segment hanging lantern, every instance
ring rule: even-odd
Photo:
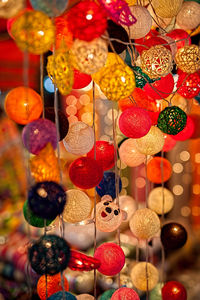
[[[98,270],[101,273],[108,276],[113,276],[119,273],[123,267],[125,263],[125,256],[123,251],[121,247],[116,244],[112,243],[104,243],[101,245],[95,250],[94,257],[95,258],[100,260],[101,264]]]
[[[184,246],[187,240],[187,232],[184,227],[180,224],[171,222],[164,225],[161,229],[161,241],[165,249],[170,251],[171,250],[175,250],[180,248]]]
[[[152,83],[156,80],[155,79],[151,79],[148,75],[141,71],[143,70],[138,66],[133,66],[135,67],[132,67],[134,74],[135,75],[136,87],[138,87],[142,89],[147,83]]]
[[[81,89],[87,86],[91,83],[92,79],[90,75],[83,73],[78,70],[74,69],[74,83],[72,88],[75,89]]]
[[[63,300],[63,291],[60,291],[50,296],[47,300]],[[77,298],[75,296],[68,292],[64,292],[64,294],[65,300],[77,300]]]
[[[137,142],[133,139],[126,139],[121,145],[119,149],[119,154],[121,161],[130,167],[136,167],[144,163],[146,158],[144,154],[140,153],[137,149],[135,142]]]
[[[166,214],[167,213],[173,208],[174,202],[174,197],[172,193],[166,188],[159,187],[152,189],[148,196],[148,207],[152,210],[156,212],[157,214],[162,215],[162,213]]]
[[[189,99],[196,97],[200,92],[200,72],[196,72],[192,74],[189,74],[189,75],[180,70],[178,70],[177,74],[179,75],[177,85],[177,93],[186,98]]]
[[[152,0],[152,3],[151,3],[154,9],[156,14],[160,17],[165,18],[171,18],[177,15],[181,8],[183,1],[184,0]]]
[[[171,164],[167,159],[160,157],[154,157],[154,158],[150,160],[147,164],[147,177],[151,182],[159,184],[168,180],[171,176],[172,172],[172,168]]]
[[[159,100],[159,99],[168,97],[173,92],[174,86],[174,81],[173,77],[171,73],[167,74],[169,75],[160,78],[150,85],[149,83],[146,83],[145,87],[144,85],[144,90],[150,99],[155,100]]]
[[[164,137],[165,138],[165,142],[162,150],[165,152],[167,152],[171,150],[175,147],[176,143],[176,141],[173,137],[172,139],[172,136],[165,134]]]
[[[186,125],[184,129],[182,131],[175,135],[173,135],[173,138],[178,141],[184,141],[191,138],[193,136],[195,129],[195,125],[193,120],[188,115]]]
[[[55,17],[60,15],[64,12],[67,7],[68,3],[68,0],[57,0],[52,2],[52,0],[30,0],[31,4],[35,11],[36,10],[41,11],[50,17]]]
[[[4,18],[8,19],[13,17],[19,13],[25,6],[25,2],[24,0],[20,0],[16,2],[15,0],[7,0],[5,1],[1,0],[0,5],[0,18]]]
[[[11,32],[19,48],[23,51],[27,51],[34,54],[43,54],[49,50],[54,41],[54,26],[50,18],[49,18],[43,13],[39,11],[33,11],[27,11],[22,15],[19,16],[12,25]]]
[[[199,25],[200,15],[200,4],[194,1],[187,1],[189,2],[184,2],[176,18],[176,22],[178,26],[182,29],[187,30],[191,30],[195,28]]]
[[[185,30],[181,29],[175,29],[171,31],[166,34],[166,36],[168,36],[172,38],[176,43],[177,50],[185,46],[187,46],[191,44],[191,39],[189,35]]]
[[[110,289],[106,291],[101,295],[99,300],[106,300],[110,299],[113,294],[116,290],[114,289]]]
[[[126,287],[122,287],[118,289],[117,289],[112,296],[111,299],[112,300],[124,299],[129,300],[138,300],[140,299],[138,295],[133,289]]]
[[[136,210],[136,203],[135,201],[131,196],[127,195],[123,195],[119,196],[119,205],[120,209],[121,209],[126,212],[127,217],[126,215],[126,220],[125,220],[126,222],[130,220],[133,214]]]
[[[70,256],[70,260],[68,266],[71,270],[76,271],[82,271],[82,272],[86,271],[90,271],[96,269],[100,266],[100,261],[97,259],[91,256],[88,256],[80,252],[73,250],[71,250]]]
[[[165,300],[187,300],[187,292],[185,288],[180,282],[176,281],[168,281],[162,288],[162,299]]]
[[[135,39],[135,43],[139,44],[140,45],[135,45],[135,47],[140,54],[145,50],[149,49],[153,46],[160,45],[165,45],[164,47],[169,50],[170,50],[170,46],[168,45],[164,39],[159,36],[158,38],[158,34],[160,34],[155,30],[151,30],[146,36],[140,39]]]
[[[102,197],[105,195],[110,195],[113,199],[116,198],[116,181],[118,181],[119,189],[119,193],[121,192],[122,186],[121,178],[120,177],[116,178],[116,176],[114,172],[104,172],[103,177],[99,184],[96,186],[96,190],[99,196]]]
[[[177,65],[177,67],[181,69],[182,71],[187,73],[190,74],[195,72],[199,70],[200,68],[200,51],[199,46],[192,44],[193,45],[186,46],[178,50],[175,56],[175,61]]]
[[[61,48],[59,47],[63,45],[70,49],[73,43],[73,37],[70,31],[69,32],[68,24],[67,20],[63,17],[58,17],[54,19],[55,27],[55,32],[56,30],[55,37],[55,49]]]
[[[95,300],[95,299],[92,295],[88,294],[79,294],[81,295],[77,295],[76,298],[78,300]]]

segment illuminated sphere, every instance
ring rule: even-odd
[[[169,281],[163,286],[162,291],[162,299],[165,300],[187,300],[187,292],[185,288],[180,282],[176,281]]]
[[[159,129],[163,132],[168,134],[175,135],[182,131],[185,128],[187,120],[187,116],[185,112],[177,106],[169,106],[160,112],[158,119],[157,125]]]
[[[66,241],[62,238],[56,235],[44,235],[38,240],[34,241],[28,251],[28,256],[31,266],[36,273],[43,275],[43,274],[54,275],[62,271],[67,267],[70,257],[70,249]]]
[[[152,291],[151,290],[149,297],[150,295],[150,300],[162,300],[161,291],[162,285],[163,287],[162,283],[158,283]]]
[[[100,267],[98,269],[99,272],[105,275],[109,276],[113,276],[119,273],[123,267],[125,263],[125,256],[123,251],[121,247],[116,244],[112,243],[103,243],[103,244],[99,246],[96,250],[94,254],[94,258],[99,259],[101,263]]]
[[[70,49],[73,43],[73,38],[72,34],[69,30],[68,25],[68,21],[67,23],[66,17],[65,19],[63,14],[62,16],[58,17],[55,18],[54,21],[56,33],[55,36],[55,49],[57,49],[62,46],[66,46]]]
[[[184,129],[176,135],[173,136],[174,139],[178,141],[184,141],[191,138],[193,136],[195,129],[195,125],[193,120],[188,115],[186,125]]]
[[[46,288],[47,290],[48,297],[57,292],[62,290],[61,278],[61,274],[60,273],[52,276],[47,275],[47,279],[45,275],[42,275],[39,279],[37,283],[37,293],[41,300],[46,300]],[[63,276],[65,292],[69,290],[69,285],[67,279]],[[46,284],[46,278],[47,280],[47,287]]]
[[[168,134],[164,135],[165,139],[165,143],[162,150],[165,152],[167,152],[171,150],[175,147],[176,143],[176,140],[174,138],[173,139],[171,135],[166,135]]]
[[[143,72],[147,74],[150,78],[157,78],[165,76],[171,72],[173,65],[173,58],[170,50],[166,49],[164,46],[160,45],[156,45],[147,50],[144,50],[141,55],[141,67]]]
[[[97,194],[101,197],[102,197],[105,195],[110,195],[113,199],[116,198],[116,184],[115,180],[116,180],[114,172],[104,172],[103,177],[101,181],[96,187]],[[119,176],[119,193],[121,192],[122,186],[121,178]]]
[[[68,13],[67,18],[69,24],[69,28],[73,35],[75,39],[83,40],[86,41],[90,41],[101,36],[105,31],[107,27],[107,17],[104,10],[100,7],[97,3],[86,0],[84,0],[72,7]]]
[[[5,109],[7,114],[9,118],[16,122],[16,123],[24,125],[30,122],[39,118],[41,114],[43,109],[43,105],[42,100],[39,94],[34,91],[33,89],[26,87],[18,87],[14,89],[13,89],[6,95],[5,102]]]
[[[171,18],[177,15],[181,8],[183,1],[184,0],[152,0],[152,3],[151,3],[155,11],[155,12],[159,17],[164,18]]]
[[[180,248],[184,246],[187,240],[187,232],[183,226],[181,224],[172,222],[164,225],[161,229],[161,241],[163,245],[166,250],[175,250]]]
[[[111,300],[117,300],[121,299],[122,300],[122,299],[131,300],[138,300],[140,299],[138,295],[133,289],[125,287],[120,287],[122,288],[117,289],[114,293],[111,298]]]
[[[54,41],[54,36],[55,32],[53,23],[49,17],[43,13],[39,11],[31,10],[33,11],[28,11],[18,17],[12,25],[11,32],[19,48],[23,51],[27,51],[34,54],[43,54],[49,50]]]
[[[181,29],[175,29],[166,34],[166,36],[168,36],[172,38],[176,43],[177,50],[183,47],[191,44],[191,39],[189,35],[185,30]]]
[[[83,73],[78,70],[74,69],[74,83],[72,88],[75,89],[81,89],[89,85],[92,80],[91,76],[87,74]]]
[[[160,129],[155,126],[151,126],[151,128],[149,132],[143,137],[135,140],[135,145],[137,150],[141,153],[147,155],[153,155],[161,151],[164,145],[165,139],[164,141],[164,136]]]
[[[200,68],[200,50],[199,46],[192,44],[191,45],[180,48],[177,52],[175,56],[175,61],[178,68],[185,72],[189,74],[193,73],[199,70]]]
[[[80,71],[87,74],[92,74],[99,71],[104,65],[106,62],[108,51],[106,42],[102,39],[100,38],[96,38],[98,39],[95,39],[90,42],[83,41],[76,39],[74,42],[71,50],[73,55],[74,55],[76,68]]]
[[[22,131],[22,138],[24,146],[25,146],[30,153],[35,154],[37,155],[48,143],[52,143],[51,144],[55,150],[57,146],[57,136],[56,127],[54,123],[46,119],[39,119],[34,121],[33,121],[25,126]]]
[[[77,295],[76,298],[78,300],[94,300],[95,299],[92,295],[88,294],[79,294],[81,295]]]
[[[60,291],[50,296],[47,300],[63,300],[63,291]],[[68,292],[65,292],[65,300],[76,300],[77,298],[72,294]]]
[[[168,97],[172,92],[174,87],[174,80],[172,75],[171,73],[166,76],[161,78],[150,85],[149,83],[146,83],[145,87],[144,85],[144,90],[148,96],[149,97],[153,100],[155,100]]]
[[[16,15],[24,8],[25,4],[23,0],[20,0],[16,2],[15,0],[7,0],[5,1],[1,0],[0,3],[0,18],[4,18],[8,19],[14,17]]]
[[[54,1],[50,0],[30,0],[31,4],[35,11],[36,10],[41,11],[45,13],[46,14],[51,17],[55,17],[61,15],[65,10],[68,4],[68,0],[58,0]]]
[[[139,5],[133,5],[135,6],[131,6],[130,9],[131,13],[134,15],[137,20],[137,22],[133,24],[129,27],[130,29],[130,38],[133,39],[138,39],[143,37],[147,35],[150,30],[152,25],[152,19],[150,14],[146,8]]]
[[[174,203],[174,197],[172,193],[167,188],[157,187],[152,190],[151,191],[148,196],[148,207],[155,212],[160,215],[163,213],[165,214],[169,212],[173,207]]]
[[[25,220],[32,226],[36,227],[41,228],[45,227],[45,221],[44,219],[37,216],[33,213],[29,207],[28,202],[27,200],[24,204],[23,208],[23,212]],[[51,220],[46,219],[46,226],[48,226],[52,223],[53,219]]]
[[[121,132],[126,136],[132,138],[139,138],[145,136],[149,131],[151,127],[151,120],[147,111],[142,108],[138,107],[131,107],[133,108],[129,108],[122,112],[119,119],[119,127]]]
[[[146,157],[145,156],[144,154],[140,153],[137,149],[136,145],[136,141],[133,139],[126,139],[121,145],[119,149],[119,154],[121,161],[130,167],[135,167],[140,165],[145,162]]]
[[[125,211],[127,215],[126,220],[127,221],[129,221],[133,214],[136,210],[136,203],[135,201],[131,196],[127,195],[121,195],[123,196],[119,196],[119,205],[121,210]]]
[[[46,181],[37,183],[29,190],[28,195],[28,204],[30,208],[35,215],[45,219],[54,219],[63,212],[64,207],[66,202],[66,195],[64,190],[61,185],[58,184],[54,182],[49,181]]]
[[[66,192],[67,196],[67,202],[64,208],[63,215],[63,220],[66,222],[70,223],[74,223],[79,222],[86,219],[89,215],[91,211],[92,206],[90,198],[82,191],[75,189],[71,189]]]
[[[92,127],[83,122],[79,121],[78,122],[72,123],[69,128],[69,130],[67,136],[63,139],[63,143],[66,150],[71,153],[77,155],[82,155],[88,153],[92,148],[94,144],[94,132],[92,128]]]
[[[163,182],[167,181],[171,176],[172,172],[172,168],[171,164],[167,159],[160,157],[154,157],[154,158],[150,160],[147,164],[147,177],[151,182],[160,184],[161,183],[163,179]],[[162,173],[162,169],[163,167],[163,171]],[[162,175],[163,172],[163,177]]]
[[[159,273],[155,266],[150,263],[143,262],[139,262],[134,266],[133,267],[131,271],[131,279],[135,287],[140,290],[144,291],[150,290],[151,290],[155,287],[158,282],[159,278]],[[147,283],[148,281],[148,285]]]
[[[106,291],[101,295],[99,300],[110,300],[111,298],[111,297],[116,290],[114,289],[110,289]]]
[[[158,34],[158,32],[154,30],[151,30],[146,36],[140,39],[135,39],[135,43],[139,44],[139,46],[137,45],[135,46],[137,50],[140,54],[145,50],[146,50],[152,47],[153,46],[157,45],[161,45],[165,44],[165,46],[164,47],[169,50],[170,50],[170,46],[168,45],[164,39],[159,36],[157,36]]]
[[[96,156],[96,160],[100,163],[104,171],[111,169],[114,165],[115,164],[114,159],[115,151],[114,146],[113,144],[106,141],[97,141],[95,147]],[[87,153],[87,157],[94,158],[94,146],[91,151]]]
[[[148,75],[141,71],[143,70],[138,66],[135,66],[133,67],[132,68],[134,72],[136,84],[136,87],[141,88],[143,88],[146,84],[148,82],[152,83],[156,80],[155,79],[151,79]]]
[[[200,92],[200,72],[196,72],[192,74],[187,75],[189,74],[183,72],[180,70],[178,70],[178,76],[179,74],[177,85],[177,89],[178,87],[177,93],[184,97],[185,98],[190,99],[196,97]]]
[[[182,29],[186,30],[190,30],[195,28],[199,25],[200,15],[200,4],[194,1],[187,1],[189,2],[184,2],[181,9],[178,14],[176,20],[177,25]]]
[[[71,163],[69,170],[69,176],[73,184],[80,188],[85,189],[89,189],[94,187],[98,185],[101,181],[103,177],[103,170],[101,166],[100,166],[98,162],[91,158],[85,157],[80,157]]]
[[[140,209],[136,210],[136,211],[132,217],[129,222],[130,229],[133,233],[138,239],[149,239],[153,237],[159,232],[160,228],[160,221],[156,213],[152,210],[148,208],[142,208],[144,209]]]

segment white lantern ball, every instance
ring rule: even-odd
[[[184,2],[181,9],[178,14],[176,20],[177,25],[182,29],[187,30],[191,30],[195,28],[199,25],[200,21],[200,4],[194,1],[186,1],[188,2]]]
[[[127,214],[127,218],[126,221],[129,221],[132,216],[136,210],[136,203],[135,201],[131,196],[127,195],[121,195],[123,196],[119,196],[119,205],[120,209],[124,210]]]
[[[119,154],[121,161],[130,167],[135,167],[140,165],[145,162],[145,155],[138,151],[136,145],[136,140],[131,138],[126,140],[121,144],[121,145],[119,149]]]
[[[142,291],[152,290],[156,285],[158,283],[159,277],[159,273],[155,266],[154,266],[150,263],[143,262],[139,262],[134,266],[133,267],[131,271],[131,279],[133,283],[136,288]]]
[[[170,190],[166,189],[168,188],[156,187],[149,193],[148,200],[148,207],[152,210],[156,212],[158,214],[167,213],[173,208],[174,202],[174,197]]]

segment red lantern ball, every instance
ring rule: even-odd
[[[140,299],[138,295],[132,288],[122,287],[118,289],[112,294],[111,300],[124,300],[122,299],[129,300],[138,300]]]
[[[174,81],[173,77],[171,73],[170,72],[167,76],[163,77],[159,80],[156,81],[150,85],[148,82],[144,87],[144,90],[149,97],[153,100],[161,99],[162,98],[166,98],[172,93],[174,86]],[[151,86],[152,84],[153,88]]]
[[[147,177],[151,182],[159,184],[163,182],[167,181],[171,176],[172,172],[172,168],[171,163],[167,159],[160,157],[154,157],[154,158],[150,160],[147,164]]]
[[[105,13],[102,9],[97,3],[87,0],[80,2],[70,9],[69,14],[68,12],[67,18],[69,26],[69,28],[72,33],[74,37],[81,40],[90,41],[101,36],[105,31],[107,27],[107,18]]]
[[[146,110],[142,108],[138,107],[127,108],[120,116],[119,121],[119,127],[122,133],[126,136],[132,138],[139,138],[145,136],[149,131],[152,125],[150,117]]]
[[[85,87],[90,83],[92,79],[90,75],[83,73],[78,70],[74,69],[74,83],[72,88],[75,89],[81,89]]]
[[[191,114],[190,117],[194,123],[194,131],[191,137],[189,138],[194,139],[196,139],[200,137],[200,129],[199,131],[200,125],[200,115],[196,114]]]
[[[160,112],[159,111],[157,112],[152,111],[148,111],[148,113],[150,117],[152,124],[153,125],[157,125],[157,123],[158,117]]]
[[[155,30],[150,30],[150,32],[144,37],[139,39],[135,39],[134,42],[136,43],[135,47],[140,54],[143,50],[147,50],[147,47],[143,47],[142,45],[148,40],[151,38],[153,38],[157,36],[158,36],[159,32]]]
[[[171,135],[166,134],[165,137],[165,142],[162,150],[165,152],[167,152],[171,150],[175,147],[176,143],[176,140],[175,140],[173,135],[173,139]]]
[[[178,141],[184,141],[188,139],[190,139],[190,136],[191,138],[193,134],[195,129],[195,125],[193,120],[188,115],[186,125],[184,129],[177,134],[173,136],[173,140],[174,139]]]
[[[111,169],[114,165],[115,164],[114,157],[115,154],[114,145],[106,141],[98,141],[97,140],[95,149],[96,153],[96,159],[99,163],[104,171]],[[94,158],[94,146],[91,151],[87,153],[87,157]]]
[[[136,39],[135,42],[135,43],[143,45],[144,46],[136,46],[136,48],[140,54],[145,50],[147,50],[151,48],[153,46],[159,45],[163,45],[166,48],[171,51],[170,45],[168,45],[168,43],[163,38],[156,36],[155,37],[151,37],[148,39],[143,39],[145,38],[140,39]]]
[[[57,49],[61,46],[66,46],[70,49],[73,43],[73,38],[72,34],[69,30],[68,22],[67,21],[64,17],[60,17],[60,16],[55,18],[55,48]]]
[[[168,36],[172,38],[176,43],[177,50],[187,45],[190,45],[191,43],[191,39],[189,35],[185,30],[181,29],[175,29],[170,32],[166,34]]]
[[[121,247],[116,244],[112,243],[104,243],[97,248],[94,254],[95,258],[100,260],[101,264],[98,270],[101,273],[108,276],[113,276],[119,273],[123,267],[125,263],[125,256],[123,251]]]
[[[165,300],[187,300],[187,292],[185,288],[180,282],[176,281],[169,281],[163,286],[162,291],[162,299]]]
[[[200,93],[200,72],[196,72],[189,75],[186,73],[185,73],[179,69],[177,73],[179,76],[177,84],[177,89],[178,87],[177,93],[186,98],[190,99],[196,96]]]
[[[69,176],[73,184],[80,188],[85,189],[89,189],[94,187],[98,185],[102,179],[103,177],[103,170],[99,162],[91,158],[87,157],[80,157],[71,163],[69,170]]]

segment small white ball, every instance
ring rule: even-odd
[[[159,278],[159,274],[157,269],[150,263],[143,262],[139,262],[134,266],[133,267],[131,271],[131,279],[133,283],[136,288],[142,291],[146,291],[148,286],[148,290],[152,290],[156,285],[158,282]],[[148,285],[147,283],[148,280]]]
[[[164,211],[164,214],[169,212],[173,207],[174,203],[174,197],[172,193],[167,188],[157,187],[158,188],[154,188],[149,194],[148,199],[148,207],[157,213],[161,215]]]

